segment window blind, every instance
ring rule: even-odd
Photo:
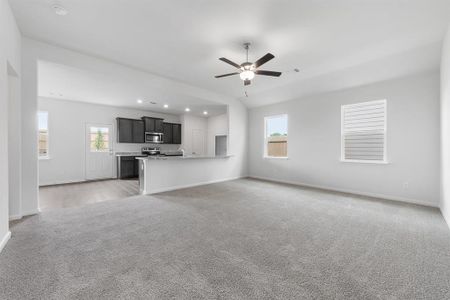
[[[343,160],[369,161],[385,161],[386,145],[386,100],[373,101],[342,106],[342,156]]]

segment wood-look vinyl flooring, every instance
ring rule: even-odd
[[[48,186],[43,186],[39,188],[39,206],[42,211],[55,209],[59,208],[78,207],[93,203],[123,198],[139,194],[139,189],[138,180],[102,180],[100,181],[95,181],[76,183],[64,184]]]

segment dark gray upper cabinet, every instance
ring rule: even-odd
[[[164,137],[163,135],[163,140],[165,144],[172,144],[172,135],[173,127],[171,123],[163,123],[163,131]]]
[[[142,117],[143,122],[144,120],[145,126],[145,132],[156,132],[160,133],[163,132],[163,119],[158,118],[146,117]]]
[[[167,144],[181,144],[181,124],[169,123],[163,123],[164,143]]]
[[[117,118],[117,143],[144,143],[144,121],[140,120],[131,119],[125,118]]]
[[[172,124],[172,143],[175,144],[180,144],[182,143],[181,134],[181,124]]]
[[[155,132],[163,132],[163,119],[155,119]]]
[[[120,143],[133,143],[133,121],[135,120],[123,118],[117,118],[117,142]]]
[[[136,143],[144,143],[145,141],[145,128],[144,121],[140,120],[133,120],[133,142]]]

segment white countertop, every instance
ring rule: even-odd
[[[145,156],[145,154],[143,154],[140,152],[117,152],[116,151],[115,156]]]
[[[147,160],[177,160],[196,159],[222,159],[231,157],[231,155],[221,156],[208,156],[204,155],[200,156],[191,155],[188,155],[184,156],[154,156],[140,157],[136,157],[136,159]]]

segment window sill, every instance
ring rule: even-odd
[[[383,164],[381,165],[391,164],[387,161],[377,161],[359,160],[350,160],[340,159],[340,162],[345,163],[353,163],[370,164]]]
[[[277,157],[265,156],[262,158],[267,159],[282,160],[287,160],[290,158],[286,157]]]

